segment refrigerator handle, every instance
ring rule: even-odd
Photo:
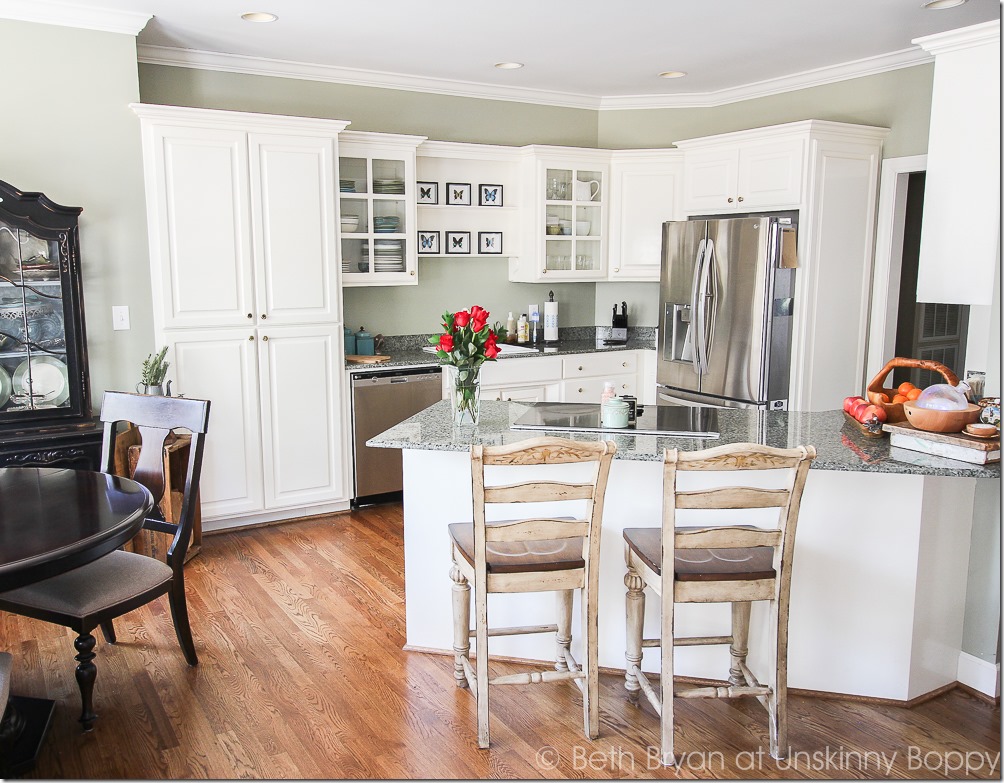
[[[702,367],[700,357],[700,348],[703,337],[703,322],[700,316],[701,292],[701,277],[707,242],[706,238],[702,239],[699,244],[694,265],[694,273],[691,296],[691,332],[693,336],[692,345],[692,361],[695,374],[702,375]]]
[[[709,278],[714,252],[714,244],[713,240],[708,239],[704,247],[703,257],[701,261],[699,278],[695,291],[695,297],[697,301],[696,311],[696,331],[695,354],[698,374],[703,375],[708,371],[708,325],[707,308],[708,300],[711,295],[709,291]]]
[[[716,248],[713,241],[709,240],[706,255],[702,285],[704,296],[703,307],[705,311],[702,315],[704,319],[703,336],[703,373],[707,374],[709,369],[710,349],[714,342],[714,335],[717,309],[716,304],[718,293],[716,267]]]

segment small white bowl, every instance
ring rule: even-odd
[[[590,221],[576,221],[575,226],[575,234],[578,236],[584,236],[589,234],[591,224]]]

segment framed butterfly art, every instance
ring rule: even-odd
[[[437,255],[441,255],[440,244],[440,231],[418,231],[418,243],[417,250],[418,254]]]
[[[503,204],[503,189],[502,185],[490,184],[479,184],[479,206],[494,206],[501,207]]]
[[[471,254],[471,232],[467,231],[445,231],[446,254]]]
[[[502,232],[478,232],[478,253],[483,255],[502,254]]]
[[[417,204],[427,204],[438,205],[439,201],[439,187],[438,182],[417,181]]]
[[[472,187],[470,183],[446,183],[446,205],[457,205],[470,206],[472,202],[471,199],[471,191]]]

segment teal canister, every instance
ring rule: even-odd
[[[352,331],[350,327],[344,327],[344,351],[346,356],[352,355],[356,355],[356,335]]]
[[[601,406],[601,426],[605,428],[624,428],[628,427],[629,421],[629,413],[630,407],[628,402],[619,397],[614,397],[603,402]]]
[[[374,338],[372,334],[366,331],[364,327],[360,327],[360,329],[355,335],[355,346],[357,355],[369,356],[375,354],[375,349]]]

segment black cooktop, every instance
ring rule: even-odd
[[[715,439],[719,437],[717,411],[711,408],[659,405],[639,406],[635,424],[627,428],[611,428],[601,426],[600,405],[587,403],[539,403],[529,403],[530,408],[511,424],[512,429],[636,434]]]

